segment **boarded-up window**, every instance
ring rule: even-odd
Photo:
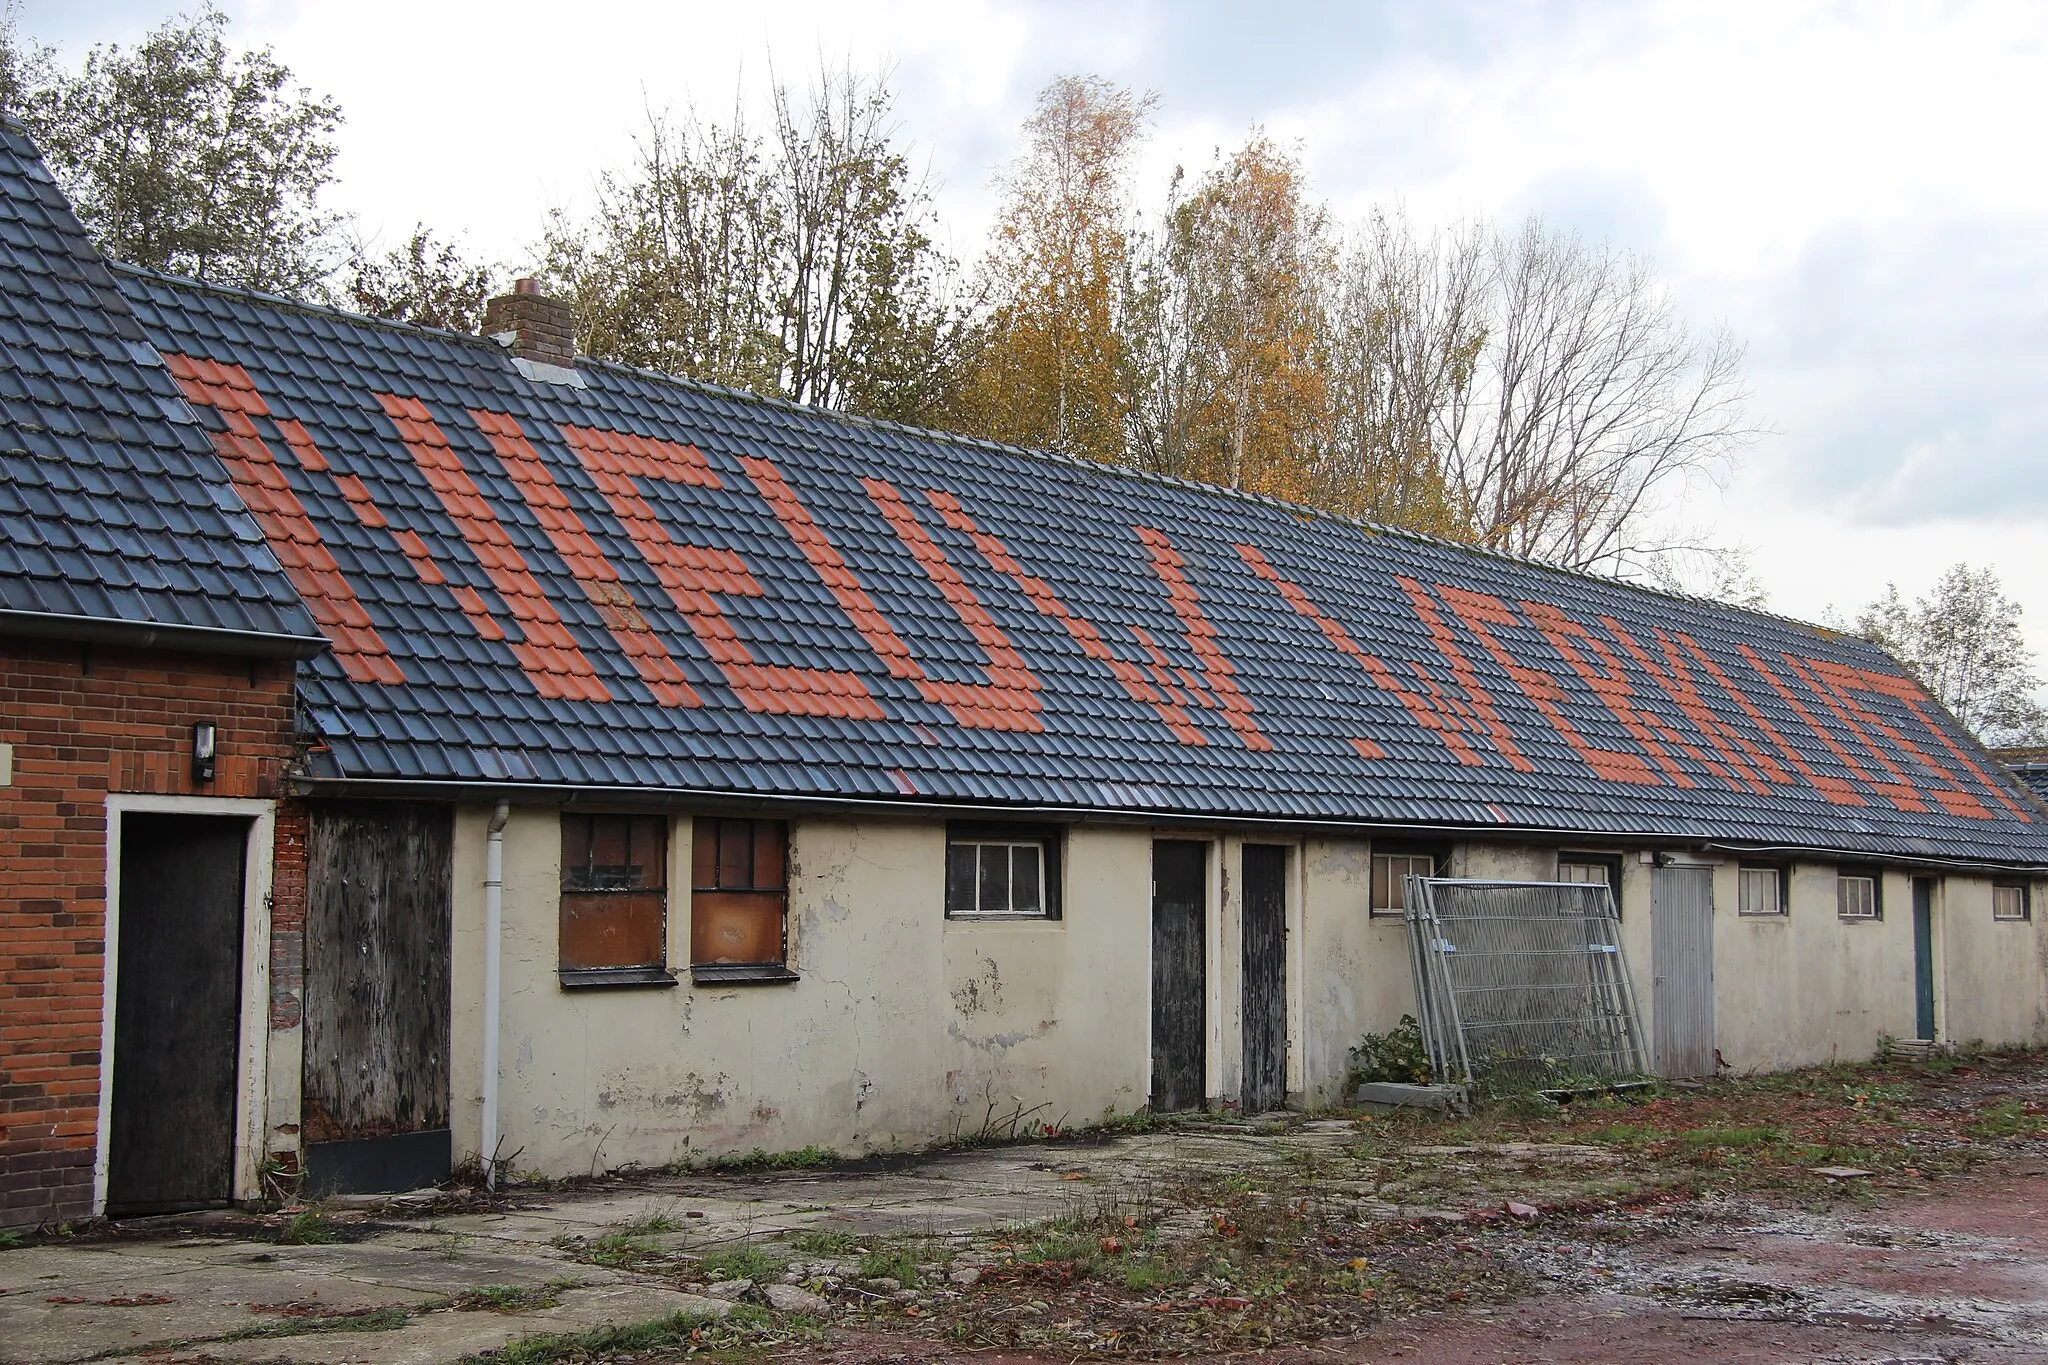
[[[785,917],[787,898],[787,823],[782,821],[706,817],[694,821],[691,940],[693,968],[782,968],[785,963]]]
[[[1745,863],[1740,866],[1738,873],[1738,913],[1744,916],[1784,916],[1788,909],[1786,894],[1787,879],[1783,868],[1775,865]]]
[[[658,816],[566,813],[561,817],[562,861],[559,956],[562,973],[638,968],[662,969],[666,956],[666,817]]]
[[[1408,876],[1435,877],[1441,860],[1436,853],[1425,851],[1393,851],[1374,852],[1372,859],[1371,915],[1404,916],[1407,909],[1403,879]]]
[[[2030,899],[2028,886],[2023,883],[1993,885],[1993,919],[2022,921],[2030,918]]]
[[[1016,918],[1055,919],[1059,917],[1059,838],[1057,830],[1036,827],[1020,828],[955,826],[949,830],[946,868],[945,913],[950,918]]]
[[[1838,914],[1842,920],[1877,920],[1883,915],[1878,877],[1875,873],[1845,871],[1838,874]]]

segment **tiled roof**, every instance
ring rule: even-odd
[[[1942,858],[2048,864],[2048,835],[2006,774],[1878,650],[1813,628],[1363,527],[1274,502],[809,410],[590,362],[580,387],[527,380],[495,343],[314,310],[133,272],[123,287],[216,441],[232,478],[319,613],[335,648],[302,668],[302,694],[326,741],[320,773],[346,779],[657,789],[1332,822],[1628,834]]]
[[[1993,754],[2006,768],[2044,804],[2048,804],[2048,749],[2029,748],[1993,750]]]
[[[90,242],[28,140],[0,121],[0,628],[12,633],[176,641],[241,652],[304,654],[320,649],[320,633],[252,519],[229,490],[208,440],[129,308],[114,277]]]

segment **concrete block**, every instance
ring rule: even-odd
[[[1394,1083],[1367,1083],[1360,1086],[1354,1096],[1355,1105],[1371,1113],[1389,1113],[1406,1108],[1428,1110],[1448,1114],[1461,1114],[1467,1112],[1468,1100],[1465,1087],[1456,1085],[1421,1085]]]

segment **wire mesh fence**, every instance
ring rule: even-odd
[[[1437,1076],[1469,1083],[1478,1078],[1505,1089],[1544,1089],[1610,1083],[1646,1075],[1647,1057],[1611,892],[1605,884],[1514,882],[1408,877],[1405,886],[1411,952],[1422,1030]]]

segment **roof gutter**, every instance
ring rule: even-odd
[[[253,657],[307,659],[325,652],[330,647],[324,636],[311,637],[127,621],[115,619],[0,610],[0,636],[95,643],[144,649],[150,648]]]
[[[1396,834],[1406,837],[1520,838],[1552,844],[1615,843],[1696,849],[1733,855],[1798,856],[1906,867],[1934,867],[1959,871],[2048,873],[2048,862],[2005,862],[1877,852],[1812,845],[1741,843],[1697,834],[1634,830],[1573,831],[1541,826],[1412,823],[1215,813],[1166,812],[1136,808],[1048,804],[996,805],[898,799],[733,792],[711,789],[608,786],[586,784],[457,782],[411,779],[299,778],[290,781],[300,795],[368,796],[501,802],[516,800],[749,811],[939,818],[989,818],[1202,828],[1224,825],[1289,833]]]

